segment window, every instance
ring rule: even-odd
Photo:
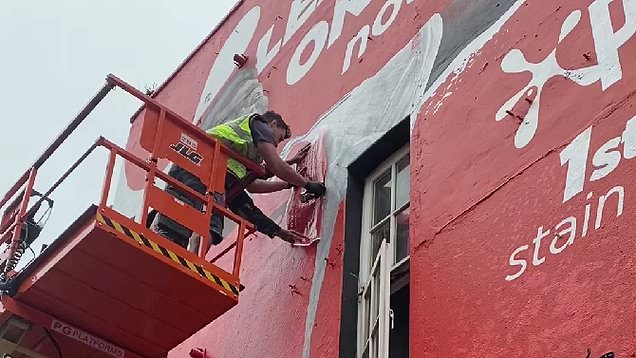
[[[410,159],[407,145],[390,157],[366,178],[363,203],[362,231],[360,247],[360,270],[359,281],[360,291],[358,309],[358,343],[357,350],[359,358],[381,358],[404,357],[408,355],[408,346],[403,348],[404,342],[408,342],[408,323],[404,326],[403,322],[408,322],[408,302],[409,226],[410,200]],[[399,311],[402,316],[397,318],[400,325],[396,330],[396,315]],[[399,349],[391,345],[400,345]]]

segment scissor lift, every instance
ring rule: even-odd
[[[254,230],[251,225],[215,202],[213,192],[230,196],[234,193],[223,193],[227,159],[233,158],[243,163],[254,173],[264,174],[261,167],[240,156],[152,98],[135,89],[113,75],[108,75],[106,84],[35,163],[15,184],[0,202],[4,215],[0,227],[0,243],[7,248],[0,258],[0,356],[41,358],[162,357],[171,349],[237,304],[241,287],[239,275],[244,238]],[[62,176],[49,190],[37,197],[32,196],[38,169],[114,87],[119,87],[144,102],[144,113],[140,144],[149,154],[143,159],[101,137]],[[19,272],[14,270],[28,237],[29,219],[42,203],[50,200],[51,194],[94,150],[105,149],[109,154],[100,202],[90,207],[32,262]],[[147,173],[139,219],[128,218],[107,205],[116,158]],[[198,253],[190,252],[148,229],[148,214],[153,209],[201,235]],[[237,224],[237,236],[232,245],[210,262],[205,259],[211,213],[216,210]],[[167,175],[157,166],[163,158],[198,176],[208,189],[204,194],[198,193]],[[205,203],[203,210],[198,210],[175,199],[156,185],[158,179]],[[235,247],[232,271],[228,273],[213,263]]]

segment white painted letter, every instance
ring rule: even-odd
[[[299,29],[307,20],[320,4],[323,0],[294,0],[291,5],[289,16],[287,22],[286,30],[283,42],[285,45],[288,41]]]
[[[634,117],[626,123],[626,127],[623,133],[622,138],[622,143],[624,143],[624,159],[631,159],[636,157],[636,117]]]
[[[615,137],[610,140],[600,147],[593,156],[592,162],[596,169],[592,173],[590,179],[592,182],[603,178],[608,175],[618,167],[621,159],[621,153],[617,149],[621,141],[621,137]]]
[[[329,28],[329,24],[325,21],[321,21],[314,25],[314,26],[305,36],[301,41],[291,58],[287,73],[287,82],[289,85],[293,85],[302,79],[316,62],[321,53],[324,48],[325,42],[327,39]],[[300,58],[304,50],[312,42],[314,42],[314,46],[310,58],[303,64],[300,63]]]
[[[380,35],[386,31],[395,20],[401,8],[402,0],[387,0],[377,15],[374,21],[372,28],[372,35],[376,36]],[[391,15],[387,21],[383,25],[382,20],[385,13],[389,8],[392,6]]]
[[[357,35],[348,43],[342,70],[343,75],[349,68],[351,63],[353,52],[354,47],[357,42],[360,41],[357,57],[359,59],[363,54],[366,50],[370,28],[369,24],[361,28]]]
[[[545,257],[539,258],[539,252],[541,241],[544,238],[550,233],[550,230],[543,232],[543,226],[540,226],[537,231],[537,235],[535,239],[533,239],[534,246],[533,261],[533,266],[537,266],[541,264],[545,261]]]
[[[274,25],[272,25],[259,41],[256,54],[256,68],[259,75],[263,70],[279,52],[282,44],[282,40],[280,40],[274,44],[272,48],[268,52],[268,47],[271,41]]]
[[[555,255],[561,253],[566,248],[574,243],[574,241],[576,234],[576,217],[568,217],[562,221],[555,227],[555,231],[559,233],[555,236],[550,245],[550,252]],[[567,235],[565,234],[570,234],[565,244],[560,247],[556,247],[557,240]],[[565,230],[559,231],[564,224],[569,224],[569,227]]]
[[[591,203],[588,202],[585,207],[584,222],[583,221],[582,234],[581,236],[582,238],[586,236],[589,228],[589,221],[591,213]],[[591,191],[589,194],[588,192],[587,199],[588,201],[592,198],[593,194]]]
[[[625,23],[623,27],[614,33],[614,31],[609,9],[609,4],[614,0],[596,0],[588,8],[590,15],[591,25],[601,80],[602,89],[605,90],[617,82],[622,78],[622,69],[619,56],[618,49],[630,39],[636,32],[636,2],[632,0],[622,0],[625,19]]]
[[[591,133],[591,127],[580,134],[565,148],[561,151],[560,156],[561,165],[568,163],[567,170],[566,180],[563,198],[563,203],[564,203],[579,193],[583,191],[584,187],[588,152],[589,152]]]
[[[336,0],[334,7],[334,12],[328,44],[328,48],[341,36],[345,21],[345,17],[347,13],[357,16],[370,4],[370,0]]]
[[[615,193],[618,195],[617,212],[616,217],[622,216],[624,205],[624,188],[621,186],[616,186],[608,191],[607,194],[600,196],[597,209],[597,215],[595,223],[595,229],[599,229],[601,225],[602,221],[603,213],[605,204],[607,199],[610,195]]]
[[[505,279],[506,281],[510,281],[514,280],[522,275],[525,271],[527,267],[527,263],[525,259],[516,259],[515,256],[523,251],[527,250],[529,248],[528,244],[520,247],[513,251],[509,258],[509,265],[512,266],[520,265],[521,267],[518,272],[512,275],[507,275]]]

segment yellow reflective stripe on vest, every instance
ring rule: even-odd
[[[229,158],[227,164],[227,169],[239,179],[240,179],[244,178],[247,174],[247,170],[245,166],[241,163],[235,160],[236,159]]]

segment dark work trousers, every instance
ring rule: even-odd
[[[261,211],[254,203],[251,197],[243,190],[226,205],[231,211],[245,219],[254,225],[257,230],[271,237],[278,233],[282,229],[278,225]],[[156,227],[157,231],[167,238],[185,248],[187,247],[192,231],[180,224],[162,214],[157,214]],[[170,170],[168,174],[199,193],[204,194],[206,189],[205,185],[201,182],[199,178],[184,169],[174,165]],[[212,217],[210,224],[210,233],[213,245],[219,244],[223,238],[224,217],[221,213],[214,211]],[[204,203],[197,200],[181,190],[171,186],[167,186],[165,191],[169,193],[176,198],[193,207],[199,210],[203,209]],[[238,178],[227,171],[225,183],[225,189],[227,193],[236,185],[241,181]],[[222,204],[225,202],[223,195],[215,195],[215,202]]]

